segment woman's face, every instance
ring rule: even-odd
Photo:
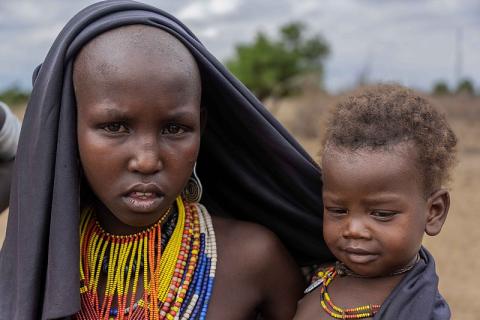
[[[124,233],[132,232],[132,227],[144,227],[155,223],[172,204],[183,188],[190,176],[199,151],[200,141],[200,92],[199,75],[192,76],[191,72],[198,72],[192,56],[186,63],[193,64],[190,72],[186,72],[185,62],[169,56],[151,55],[141,49],[105,46],[101,43],[81,52],[75,63],[74,80],[78,112],[77,119],[77,132],[80,158],[84,173],[91,189],[101,203],[97,208],[101,221],[109,232]]]

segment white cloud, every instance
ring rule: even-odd
[[[219,35],[219,31],[218,29],[213,27],[209,27],[201,31],[199,36],[202,38],[215,38]]]
[[[39,10],[35,3],[28,1],[21,1],[15,2],[5,2],[1,5],[0,16],[1,20],[8,19],[14,21],[14,20],[27,21],[34,21],[43,19],[41,10]]]
[[[239,0],[231,0],[227,1],[223,0],[207,0],[205,1],[197,1],[187,5],[182,9],[178,12],[177,16],[181,19],[190,20],[199,20],[206,19],[212,16],[219,16],[228,14],[235,10],[239,3]]]

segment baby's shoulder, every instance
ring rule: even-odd
[[[320,289],[317,285],[317,287],[313,288],[305,294],[303,298],[298,301],[297,306],[297,311],[294,320],[313,319],[318,319],[321,314],[323,314],[320,305]]]

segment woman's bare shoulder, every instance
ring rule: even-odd
[[[218,255],[218,263],[216,285],[214,292],[214,297],[222,301],[222,305],[228,305],[228,295],[232,287],[236,287],[236,294],[231,303],[232,309],[234,305],[241,303],[244,310],[255,310],[268,319],[293,319],[296,303],[301,296],[304,285],[300,270],[287,250],[275,234],[265,227],[257,224],[225,218],[213,217],[213,223],[216,235]]]
[[[279,254],[280,253],[284,254],[286,250],[282,243],[272,231],[265,227],[255,223],[220,217],[212,217],[215,232],[219,249],[223,249],[234,250],[234,254],[238,257],[248,258],[243,262],[260,263],[264,262],[268,258]]]

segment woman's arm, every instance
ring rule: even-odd
[[[264,300],[261,306],[262,319],[267,320],[288,320],[292,319],[296,311],[297,301],[301,299],[305,286],[304,279],[300,271],[300,269],[286,249],[277,237],[272,235],[266,238],[263,244],[264,248],[262,250],[265,263],[263,267],[262,277],[258,280],[263,283],[264,296]]]
[[[207,319],[212,320],[222,319],[237,320],[257,319],[257,313],[262,320],[291,320],[295,313],[297,302],[302,296],[305,285],[299,268],[282,243],[274,233],[265,227],[252,223],[212,216],[216,237],[218,254],[217,271],[213,293],[208,312]]]

